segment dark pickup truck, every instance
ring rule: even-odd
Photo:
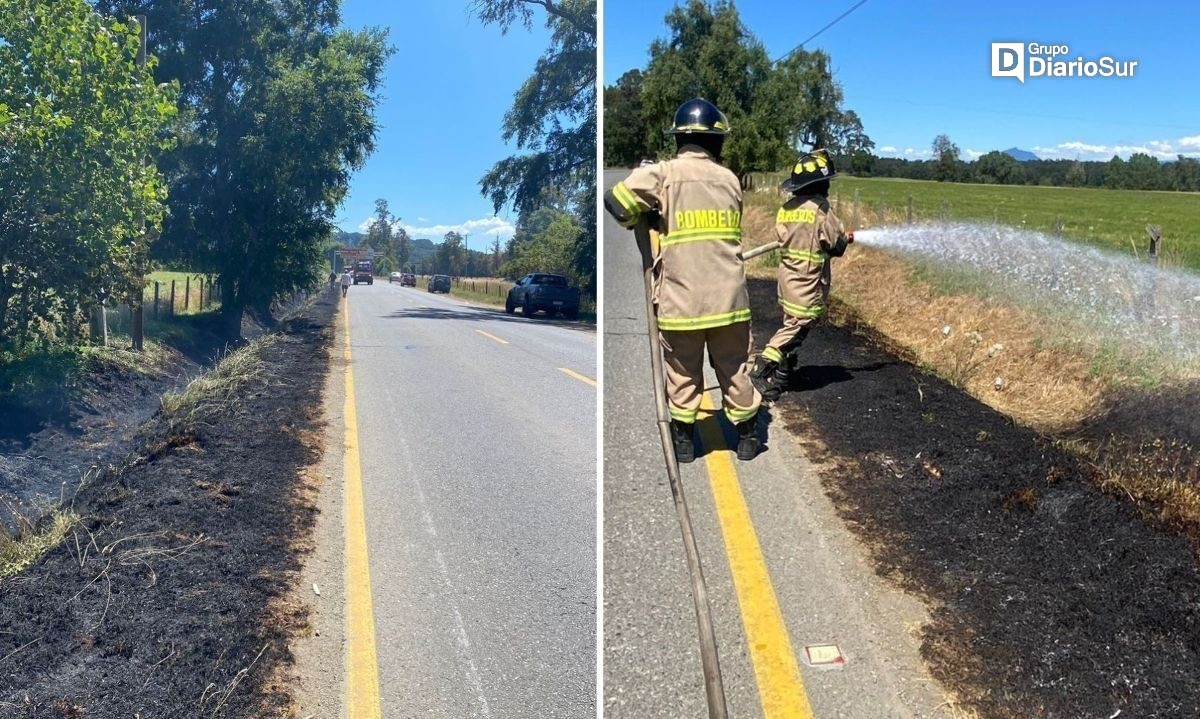
[[[551,316],[559,312],[568,319],[577,319],[579,311],[580,293],[578,288],[571,287],[566,277],[560,275],[540,273],[531,273],[523,278],[509,290],[504,308],[508,314],[513,314],[516,308],[521,307],[523,316],[530,317],[540,310]]]

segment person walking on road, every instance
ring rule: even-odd
[[[694,461],[694,428],[704,388],[703,361],[706,347],[722,393],[724,413],[738,429],[737,459],[753,459],[760,449],[756,420],[761,398],[748,377],[748,361],[752,346],[749,299],[740,251],[743,195],[739,179],[719,162],[724,139],[730,128],[726,116],[710,102],[697,98],[679,105],[670,132],[676,139],[677,156],[671,160],[638,168],[605,194],[605,208],[622,226],[631,228],[644,220],[662,235],[654,269],[654,300],[666,368],[666,389],[674,450],[679,463]]]
[[[826,311],[830,286],[830,258],[842,256],[853,239],[853,232],[847,233],[830,206],[828,198],[830,180],[837,175],[832,160],[824,149],[815,149],[797,161],[789,178],[779,187],[793,196],[778,210],[775,232],[781,245],[781,257],[778,269],[778,301],[784,311],[783,326],[771,338],[757,360],[751,375],[752,382],[765,399],[774,401],[787,388],[791,374],[798,364],[799,351],[812,326]]]
[[[337,278],[336,271],[331,271],[328,277],[329,288],[334,288]]]
[[[351,272],[348,268],[343,274],[341,278],[341,286],[342,296],[346,297],[349,287],[352,283],[352,276]]]

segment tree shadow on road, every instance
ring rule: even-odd
[[[531,318],[520,315],[509,315],[501,309],[478,307],[465,307],[461,310],[431,307],[403,308],[381,317],[385,319],[425,319],[442,320],[497,321],[509,323],[534,323],[585,331],[595,331],[595,325],[579,320],[569,320],[565,318],[551,317],[540,313]]]

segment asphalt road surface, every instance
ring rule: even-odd
[[[770,426],[767,450],[750,463],[738,462],[722,451],[682,467],[682,478],[700,548],[717,635],[730,717],[889,719],[893,717],[951,717],[952,709],[922,666],[913,633],[926,617],[921,603],[883,584],[819,487],[819,477],[781,426]],[[604,232],[604,666],[604,715],[612,719],[707,717],[693,606],[683,547],[662,460],[655,421],[640,262],[633,235],[606,217]],[[826,665],[814,663],[825,659],[825,645],[835,645],[845,661]],[[608,170],[604,186],[615,185],[628,171]],[[729,426],[708,428],[728,446]],[[721,451],[722,443],[711,434],[706,444]]]
[[[447,296],[380,282],[350,287],[348,300],[369,563],[373,599],[383,717],[515,717],[595,717],[595,409],[595,333],[580,325],[508,316],[500,310],[470,306]]]

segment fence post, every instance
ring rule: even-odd
[[[170,307],[169,316],[174,317],[175,313],[176,291],[176,280],[173,279],[171,282],[170,303]]]
[[[1055,216],[1053,229],[1055,237],[1061,237],[1064,225],[1061,216],[1056,214]]]
[[[949,217],[949,205],[948,200],[943,199],[941,205],[941,221],[948,221]]]
[[[856,188],[854,194],[854,201],[853,214],[851,226],[854,227],[859,227],[859,210],[860,192],[858,188]]]
[[[156,320],[159,316],[160,284],[158,281],[154,281],[154,296],[153,315]]]
[[[907,200],[907,223],[912,224],[914,220],[914,209],[913,198],[910,193]]]
[[[1161,226],[1148,224],[1146,230],[1149,236],[1149,240],[1148,261],[1155,265],[1159,264],[1159,247],[1161,240]]]

